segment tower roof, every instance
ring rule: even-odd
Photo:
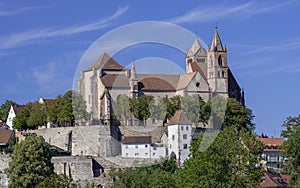
[[[109,54],[105,52],[105,53],[100,56],[90,67],[85,70],[86,71],[90,71],[94,69],[98,69],[115,70],[124,70],[125,68],[113,59]]]
[[[206,56],[206,52],[204,48],[202,46],[198,38],[199,37],[196,37],[191,48],[188,51],[187,56],[193,56],[197,55],[198,56]]]
[[[168,125],[190,125],[192,124],[187,118],[185,114],[182,110],[177,110],[174,115],[170,120],[168,123]]]
[[[224,50],[223,47],[220,37],[218,33],[218,27],[215,27],[215,31],[211,46],[210,50],[211,48],[211,50],[222,51]]]

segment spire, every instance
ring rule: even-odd
[[[132,63],[131,72],[131,80],[136,80],[136,73],[135,68],[134,59],[132,59]]]
[[[211,46],[211,48],[209,49],[219,51],[223,51],[223,48],[222,43],[220,37],[218,33],[218,28],[216,25],[215,30],[215,31]]]

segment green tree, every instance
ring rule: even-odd
[[[77,186],[70,178],[64,175],[61,175],[53,174],[48,178],[44,179],[37,187],[38,188],[76,188]]]
[[[81,95],[74,91],[72,91],[72,104],[73,112],[75,119],[75,120],[82,121],[86,121],[90,119],[90,115],[86,110],[87,107],[86,104]]]
[[[165,118],[165,122],[167,119],[171,119],[174,115],[177,110],[181,109],[181,104],[182,96],[177,95],[171,98],[165,98],[163,99],[166,107],[167,107],[166,120]]]
[[[9,179],[9,187],[11,188],[20,187],[24,187],[29,188],[37,186],[38,184],[42,182],[53,173],[53,165],[51,162],[51,153],[47,143],[45,141],[42,136],[28,136],[25,140],[16,145],[12,158],[11,162],[9,164],[9,168],[5,170],[8,175]]]
[[[1,105],[0,110],[0,120],[4,121],[5,123],[7,120],[8,114],[11,107],[11,106],[16,105],[17,105],[17,103],[11,100],[7,100]]]
[[[264,170],[256,165],[260,163],[258,157],[262,151],[262,143],[259,142],[253,134],[245,129],[238,131],[233,127],[227,126],[215,138],[213,134],[199,137],[197,141],[193,142],[191,148],[191,158],[184,162],[184,168],[180,169],[178,173],[180,178],[177,179],[177,185],[180,187],[253,187],[259,186],[260,181]],[[209,139],[214,139],[213,143],[208,148],[204,150],[205,144],[209,144],[211,140]]]
[[[149,166],[145,166],[141,167],[120,169],[111,172],[111,176],[113,177],[114,181],[113,187],[117,188],[120,187],[154,187],[152,188],[161,187],[177,187],[176,185],[175,176],[176,178],[175,173],[177,169],[176,161],[174,160],[165,160],[158,163]]]
[[[113,112],[116,119],[116,120],[121,121],[125,121],[125,124],[127,124],[127,119],[131,118],[132,114],[130,110],[130,98],[126,95],[123,94],[118,96],[116,101],[113,102]]]
[[[17,105],[17,103],[11,100],[7,100],[1,105],[0,110],[0,120],[4,121],[5,123],[7,120],[8,114],[11,107],[11,106],[16,105]]]
[[[22,130],[26,130],[31,127],[28,126],[28,121],[30,116],[32,105],[33,107],[33,103],[30,102],[26,104],[22,109],[16,116],[13,120],[13,128],[15,129]]]
[[[75,119],[73,112],[72,102],[72,98],[73,92],[71,91],[67,91],[63,96],[59,102],[58,110],[59,110],[57,117],[57,121],[60,123],[64,123],[69,122],[72,124],[74,123]]]
[[[28,128],[33,129],[35,129],[39,126],[45,125],[47,122],[46,108],[45,104],[41,104],[38,102],[33,102],[31,108],[29,118],[28,117],[27,124]]]
[[[144,121],[148,119],[151,115],[150,108],[149,108],[151,103],[154,98],[153,96],[147,95],[142,95],[144,96],[140,96],[136,99],[130,99],[130,109],[135,118],[140,119],[138,120]]]
[[[287,139],[284,143],[282,147],[284,151],[284,156],[288,158],[287,162],[285,163],[287,172],[290,176],[290,182],[292,186],[296,187],[300,187],[300,151],[299,147],[300,139],[300,115],[297,117],[288,117],[286,121],[284,122],[283,127],[284,125],[287,129],[282,131],[281,136]]]
[[[158,98],[151,101],[149,108],[151,115],[152,118],[161,120],[165,120],[167,112],[167,105],[166,107],[164,100],[166,99],[162,98],[158,97]]]

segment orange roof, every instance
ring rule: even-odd
[[[0,130],[0,145],[4,145],[8,144],[8,143],[13,135],[14,133],[14,131],[12,130]]]
[[[283,138],[258,138],[264,145],[265,146],[279,146],[283,144],[284,140]]]
[[[105,52],[105,53],[100,56],[90,67],[85,70],[86,71],[90,71],[94,69],[98,69],[113,70],[124,70],[125,68],[113,59],[110,55]]]
[[[192,124],[187,118],[182,110],[177,110],[174,115],[167,124],[170,125],[190,125]]]

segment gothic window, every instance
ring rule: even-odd
[[[225,76],[225,72],[223,70],[222,72],[222,78],[226,77]]]
[[[218,65],[221,66],[222,66],[222,59],[221,54],[218,58]]]
[[[183,134],[183,139],[187,139],[187,134]]]

